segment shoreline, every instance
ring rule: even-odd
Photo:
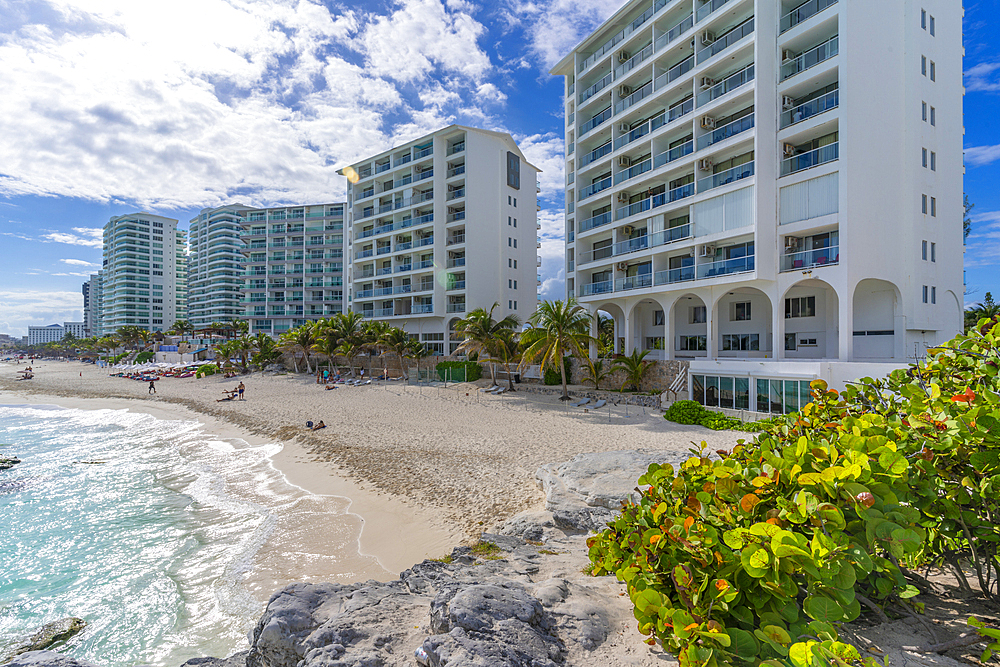
[[[185,405],[138,398],[107,397],[101,398],[68,396],[52,393],[20,392],[8,388],[0,397],[0,405],[55,405],[61,408],[88,410],[126,410],[148,415],[161,420],[198,421],[206,435],[225,441],[240,440],[253,447],[277,443],[282,449],[270,458],[271,465],[288,484],[314,496],[339,498],[347,503],[344,515],[354,515],[360,524],[357,548],[360,556],[373,558],[389,576],[378,580],[394,579],[402,571],[427,558],[442,556],[464,540],[465,534],[443,526],[438,515],[416,507],[406,499],[392,496],[368,489],[344,475],[334,466],[317,464],[303,446],[294,439],[282,440],[267,437],[220,418]]]

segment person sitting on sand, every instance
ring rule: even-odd
[[[322,429],[326,427],[325,423],[321,420],[314,426],[312,428],[313,431]]]
[[[332,390],[337,389],[336,385],[333,384],[329,384],[325,386],[325,390]]]

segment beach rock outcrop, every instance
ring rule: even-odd
[[[21,463],[21,460],[15,457],[0,457],[0,471],[7,470],[11,468],[15,465]]]
[[[66,641],[82,631],[86,626],[86,620],[74,617],[67,617],[44,625],[22,645],[16,648],[0,661],[0,664],[8,662],[17,656],[31,652],[41,652],[57,643]],[[36,655],[33,659],[40,659]],[[43,664],[37,662],[33,664]]]
[[[98,665],[85,660],[73,658],[51,651],[37,650],[22,653],[13,658],[11,662],[6,662],[9,658],[2,660],[3,667],[98,667]]]

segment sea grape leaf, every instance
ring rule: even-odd
[[[739,657],[744,660],[749,661],[756,657],[759,650],[759,645],[757,640],[750,632],[737,628],[728,628],[726,631],[731,640],[730,651]]]
[[[808,616],[816,620],[831,623],[840,621],[845,615],[845,611],[841,605],[831,598],[823,595],[813,595],[807,597],[803,604],[803,609]]]

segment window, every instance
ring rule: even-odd
[[[517,269],[517,259],[513,260],[513,268],[516,269]]]
[[[508,267],[511,268],[512,268],[512,259],[509,258],[508,261]],[[925,211],[924,211],[926,214],[926,195],[925,198],[925,207],[924,205]]]
[[[922,302],[925,304],[929,303],[928,302],[928,286],[924,285],[923,287],[922,285]]]
[[[515,279],[513,282],[513,289],[517,290],[517,282]]]
[[[815,296],[808,296],[804,297],[785,298],[785,319],[811,317],[815,316]]]
[[[925,168],[929,167],[928,166],[928,151],[926,148],[922,148],[922,166]]]
[[[512,224],[512,217],[510,216],[508,216],[508,226],[511,226]]]
[[[927,76],[927,60],[925,56],[921,56],[921,73],[923,76]]]
[[[518,309],[517,301],[515,299],[513,309],[516,310]]]
[[[508,288],[510,289],[513,287],[511,279],[508,279]],[[926,247],[926,242],[924,242],[925,244]],[[926,248],[925,249],[926,251]],[[925,258],[926,260],[926,257]]]
[[[932,262],[936,262],[936,243],[931,243],[930,246],[931,251],[930,254],[930,261]]]
[[[927,26],[927,14],[925,10],[921,10],[921,28],[926,30]]]
[[[932,217],[936,217],[936,200],[935,196],[930,198],[931,202],[931,215]]]
[[[927,215],[928,211],[928,197],[925,193],[922,196],[922,213]]]
[[[922,119],[925,123],[928,119],[928,106],[926,102],[922,102]]]
[[[722,337],[722,351],[759,351],[759,334],[724,334]]]
[[[514,301],[510,300],[508,302],[508,308],[510,311],[513,307],[513,302]]]
[[[676,349],[679,351],[705,351],[707,348],[707,337],[704,335],[691,335],[685,336],[683,335],[678,337],[678,344]]]
[[[516,198],[517,197],[513,198],[513,206],[516,207],[517,207],[517,202]]]
[[[733,304],[733,308],[731,321],[747,321],[751,320],[751,302],[738,302]]]
[[[935,19],[932,15],[930,18],[929,29],[931,36],[935,36]]]
[[[928,258],[928,243],[925,239],[922,242],[921,256],[922,254],[922,260],[926,261]]]
[[[792,333],[785,333],[785,351],[796,351],[796,334]]]
[[[936,152],[932,151],[930,153],[930,167],[932,171],[936,171]]]
[[[799,347],[817,347],[817,338],[798,338],[798,343],[797,343]]]
[[[936,287],[932,285],[931,290],[931,304],[936,304]]]
[[[517,228],[517,222],[516,218],[514,219],[513,220],[513,227]]]
[[[930,123],[932,126],[936,126],[936,111],[935,107],[931,106],[930,109]]]
[[[707,306],[695,306],[690,308],[690,323],[695,324],[702,323],[706,323],[707,319]]]
[[[511,247],[512,247],[512,238],[510,237],[508,237],[508,246]]]
[[[934,61],[930,61],[930,77],[931,81],[936,81],[936,66]]]
[[[513,247],[516,248],[517,248],[517,238],[513,239]]]
[[[517,155],[508,151],[507,154],[507,185],[515,189],[519,189],[520,185],[520,161]]]
[[[664,310],[656,310],[653,314],[653,326],[664,326]]]

